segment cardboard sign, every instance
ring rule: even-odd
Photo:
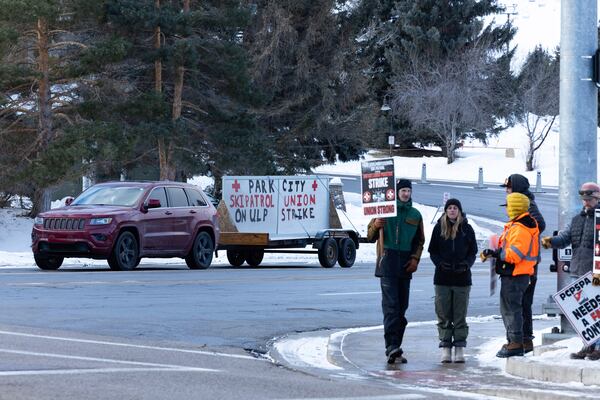
[[[382,160],[374,160],[361,163],[362,173],[362,199],[363,215],[374,218],[382,218],[393,217],[397,215],[396,202],[396,185],[394,173],[394,159],[384,159]]]
[[[450,198],[450,193],[448,192],[444,192],[443,195],[443,200],[442,204],[444,207],[446,203]]]
[[[231,218],[239,232],[252,233],[269,233],[271,238],[302,238],[316,235],[318,231],[329,228],[329,196],[328,185],[329,179],[318,176],[224,176],[223,181],[223,198]]]
[[[592,273],[588,272],[576,281],[553,295],[555,301],[569,321],[573,328],[579,335],[586,345],[590,345],[600,339],[600,287],[592,285]]]

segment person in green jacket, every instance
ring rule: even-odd
[[[418,210],[412,206],[412,185],[409,179],[398,179],[397,184],[397,216],[383,219],[379,218],[370,221],[367,236],[371,242],[379,239],[379,230],[383,228],[384,236],[382,255],[378,253],[378,267],[375,275],[379,277],[382,295],[382,306],[384,325],[384,335],[386,350],[387,361],[390,365],[396,362],[407,363],[407,359],[403,356],[402,343],[407,321],[405,315],[409,302],[410,281],[413,273],[417,270],[425,240],[422,216]],[[378,242],[378,249],[382,245]]]

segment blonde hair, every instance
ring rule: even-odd
[[[458,215],[455,224],[452,224],[450,219],[445,212],[441,219],[441,236],[446,240],[450,239],[454,240],[456,237],[459,228],[463,220],[462,212],[458,209]]]

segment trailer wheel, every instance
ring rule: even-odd
[[[356,246],[354,242],[351,238],[345,238],[340,241],[340,246],[338,258],[338,262],[341,267],[346,268],[350,267],[354,264],[356,257]]]
[[[244,254],[242,251],[238,250],[227,250],[227,253],[226,251],[228,261],[231,265],[235,267],[239,267],[244,263],[245,259]]]
[[[332,238],[328,238],[323,240],[320,247],[318,251],[318,255],[319,261],[322,267],[326,268],[330,268],[334,266],[337,261],[338,257],[338,249],[337,242]]]
[[[246,261],[250,267],[258,267],[262,261],[264,256],[264,249],[260,248],[255,248],[257,249],[251,249],[246,252]]]

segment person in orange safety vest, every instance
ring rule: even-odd
[[[497,357],[504,358],[515,356],[523,356],[524,352],[523,343],[523,299],[530,282],[530,278],[534,273],[534,266],[538,263],[539,255],[539,230],[536,220],[528,213],[529,203],[528,197],[523,194],[514,192],[507,195],[505,206],[509,219],[499,240],[499,246],[498,250],[486,249],[480,255],[483,261],[490,257],[496,257],[496,271],[500,276],[501,283],[500,300],[500,310],[505,327],[508,343],[504,345],[496,355]]]

